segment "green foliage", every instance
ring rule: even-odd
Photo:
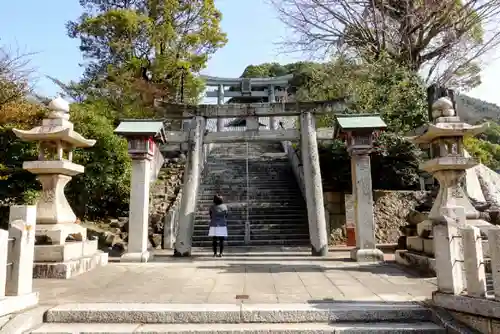
[[[351,99],[350,112],[357,113],[379,113],[387,124],[390,131],[404,133],[422,125],[427,121],[427,111],[425,86],[419,76],[410,70],[393,62],[388,58],[383,58],[369,62],[357,64],[343,58],[338,58],[319,68],[315,69],[311,78],[299,90],[298,97],[307,100],[326,100],[347,97]],[[331,124],[332,115],[328,115],[322,122]]]
[[[419,165],[422,153],[420,149],[408,141],[402,136],[389,132],[385,132],[380,135],[376,141],[375,146],[375,151],[372,155],[372,178],[375,189],[385,189],[404,190],[415,189],[419,183]]]
[[[186,102],[198,103],[204,84],[194,76],[206,66],[209,56],[226,44],[226,36],[220,29],[221,14],[215,7],[213,0],[141,0],[137,1],[117,0],[83,0],[79,2],[85,10],[78,20],[68,23],[69,37],[81,39],[80,49],[87,62],[84,80],[79,85],[71,87],[81,95],[82,90],[86,96],[107,100],[121,117],[147,117],[152,115],[153,101],[158,98],[171,101],[177,101],[183,93]]]
[[[419,183],[419,172],[418,165],[421,160],[421,156],[422,152],[414,145],[407,141],[404,137],[391,133],[382,133],[375,142],[375,147],[374,151],[371,155],[371,161],[372,183],[374,189],[407,190],[411,190],[416,189]],[[352,186],[351,177],[351,159],[343,142],[336,140],[331,145],[320,147],[320,158],[322,177],[328,185],[337,191],[350,191]]]
[[[23,193],[22,200],[23,200],[23,204],[30,205],[36,205],[37,202],[41,195],[41,193],[39,190],[29,189]]]
[[[294,74],[291,92],[295,94],[296,99],[301,101],[330,100],[346,97],[352,101],[348,113],[379,113],[388,125],[390,133],[381,134],[376,143],[376,148],[372,156],[372,172],[374,189],[415,189],[419,182],[418,164],[420,160],[421,151],[402,137],[403,134],[426,123],[427,119],[426,91],[422,80],[412,71],[393,62],[388,56],[360,64],[341,57],[330,62],[324,63],[302,62],[283,65],[272,63],[247,66],[241,77],[267,77]],[[335,141],[328,146],[320,145],[320,155],[323,179],[334,188],[346,190],[351,189],[350,158],[342,142]],[[317,121],[317,127],[331,127],[335,116],[331,114],[320,117]]]
[[[92,103],[84,103],[78,105],[72,104],[71,119],[75,124],[75,130],[85,137],[98,140],[93,148],[75,150],[74,161],[85,166],[85,173],[74,177],[67,187],[66,195],[77,216],[94,218],[99,217],[124,215],[128,210],[131,162],[127,152],[127,141],[113,133],[115,126],[112,120],[102,115],[105,106]]]
[[[0,125],[0,203],[9,203],[24,204],[26,199],[30,196],[25,195],[41,189],[40,185],[36,180],[36,176],[21,168],[24,161],[36,160],[38,154],[36,145],[32,143],[20,142],[12,131],[12,124]]]
[[[500,170],[500,125],[495,122],[490,122],[490,127],[487,131],[476,138],[470,137],[465,139],[464,142],[466,148],[469,153],[480,162],[492,169],[498,171]]]
[[[289,83],[290,84],[289,93],[297,93],[298,89],[306,84],[310,80],[315,69],[320,69],[324,66],[319,63],[303,61],[282,65],[278,63],[265,63],[258,65],[250,65],[246,67],[241,76],[243,78],[261,78],[282,76],[290,74],[294,75],[292,79]],[[230,99],[228,103],[238,103],[259,102],[252,98],[250,102],[248,97]],[[267,97],[263,99],[267,101]]]
[[[459,0],[424,1],[420,0],[382,0],[364,1],[342,0],[328,1],[306,0],[270,0],[276,8],[281,19],[292,31],[284,43],[285,47],[294,51],[304,51],[314,54],[326,52],[332,54],[348,54],[361,62],[388,56],[394,63],[404,66],[415,72],[420,72],[429,84],[438,82],[452,88],[473,88],[481,83],[479,65],[483,57],[497,46],[500,37],[488,22],[498,21],[500,5],[497,1]]]

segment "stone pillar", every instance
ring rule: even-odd
[[[37,210],[36,206],[13,206],[10,208],[9,221],[10,225],[9,230],[9,236],[14,238],[13,246],[9,255],[10,262],[12,262],[12,269],[10,278],[7,282],[6,291],[8,295],[15,296],[27,295],[32,293],[34,253],[35,237],[35,230],[37,218]]]
[[[464,291],[466,284],[464,279],[463,244],[462,239],[458,238],[459,234],[459,226],[466,226],[466,212],[463,207],[453,206],[440,208],[439,215],[435,215],[436,224],[433,224],[433,237],[436,265],[435,263],[438,291],[445,293],[460,294]]]
[[[359,262],[383,261],[384,256],[382,251],[376,248],[375,226],[373,208],[373,199],[370,158],[370,150],[353,148],[349,149],[351,156],[351,167],[353,195],[355,202],[354,209],[356,241],[356,248],[351,251],[351,258]]]
[[[8,246],[9,232],[0,228],[0,268],[7,268],[8,258]],[[7,270],[0,270],[0,300],[5,297],[5,293],[7,278]]]
[[[131,187],[130,197],[128,247],[127,253],[123,254],[121,258],[121,262],[147,262],[151,256],[148,249],[149,198],[151,175],[151,161],[149,157],[137,158],[132,157],[132,164]]]
[[[174,256],[191,256],[192,238],[197,201],[197,195],[200,181],[201,167],[201,152],[203,145],[203,136],[205,125],[205,119],[198,115],[193,121],[194,123],[190,135],[190,145],[183,187],[182,198],[179,213],[179,226],[177,234],[174,252]]]
[[[269,99],[269,103],[275,103],[276,101],[275,93],[275,89],[274,85],[270,85],[268,89],[269,96],[268,101]],[[271,116],[269,119],[270,125],[269,123],[270,130],[275,130],[278,128],[277,119],[275,116]]]
[[[310,112],[305,112],[300,114],[301,148],[304,177],[304,184],[305,188],[308,217],[309,229],[313,256],[328,256],[328,233],[324,210],[324,203],[317,142],[316,131],[314,117]]]
[[[218,88],[218,93],[217,104],[219,105],[223,105],[224,103],[224,87],[223,85],[219,85]],[[217,118],[217,132],[220,132],[224,131],[224,118]]]

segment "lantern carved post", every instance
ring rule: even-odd
[[[156,141],[165,142],[165,135],[163,122],[159,121],[137,120],[122,121],[114,132],[125,137],[128,142],[128,152],[132,160],[132,168],[130,198],[129,217],[129,231],[127,252],[121,256],[121,262],[148,262],[152,256],[148,250],[149,211],[150,184],[154,179],[164,161]]]
[[[351,252],[351,258],[359,262],[383,261],[384,256],[382,251],[376,248],[375,226],[373,206],[373,196],[371,172],[370,154],[373,148],[373,140],[375,132],[383,129],[387,126],[378,115],[368,114],[362,115],[337,115],[336,120],[336,135],[345,139],[347,150],[351,157],[352,194],[354,201],[354,220],[355,226],[346,226],[346,231],[349,239],[355,238],[356,247]]]

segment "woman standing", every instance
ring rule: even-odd
[[[212,244],[214,256],[222,257],[224,245],[224,239],[228,236],[227,225],[227,218],[228,210],[227,206],[223,202],[223,198],[219,195],[215,195],[213,199],[213,204],[210,208],[209,212],[210,216],[209,234],[212,238]],[[217,255],[217,246],[219,246],[219,252]]]

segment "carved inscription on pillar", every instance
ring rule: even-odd
[[[370,155],[356,155],[354,159],[356,164],[356,187],[358,188],[357,193],[360,194],[360,190],[363,196],[371,196],[371,176]]]

